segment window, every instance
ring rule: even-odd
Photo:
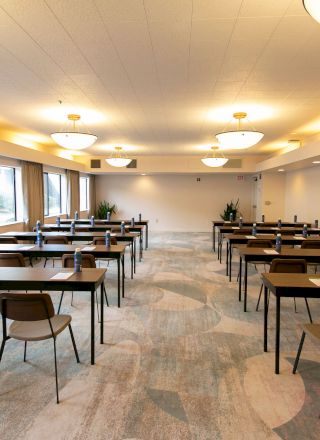
[[[62,210],[61,189],[61,175],[52,173],[44,173],[44,215],[49,216],[53,215],[60,214]]]
[[[80,177],[80,211],[84,211],[89,209],[89,178],[85,177]]]
[[[16,221],[16,196],[15,173],[15,168],[9,167],[0,166],[0,223],[8,223]]]

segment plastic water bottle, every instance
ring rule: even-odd
[[[281,248],[282,242],[281,234],[279,232],[276,237],[276,243],[275,248],[277,252],[281,252]]]
[[[108,249],[111,245],[111,233],[110,231],[106,231],[105,238],[105,244],[107,248],[108,246]]]
[[[109,223],[110,221],[110,211],[108,211],[106,217],[106,219]]]
[[[41,224],[40,220],[37,220],[36,225],[36,231],[38,232],[41,228]]]
[[[90,223],[91,223],[91,227],[94,227],[95,225],[95,221],[94,216],[91,216]]]
[[[278,219],[278,228],[281,228],[281,219]]]
[[[143,221],[142,220],[142,214],[140,212],[139,217],[139,222]]]
[[[315,221],[315,228],[318,228],[319,223],[317,218]]]
[[[232,222],[233,222],[233,212],[230,212],[229,217],[229,221]]]
[[[134,227],[135,227],[135,221],[134,216],[131,220],[131,226]]]
[[[37,239],[36,237],[37,245],[40,247],[44,246],[43,245],[43,238],[42,231],[39,229],[37,232]]]
[[[73,221],[71,222],[70,231],[73,236],[75,233],[75,222]]]
[[[124,235],[125,235],[125,222],[123,221],[122,220],[120,228],[121,230],[121,234]]]
[[[60,216],[57,216],[56,220],[56,224],[59,228],[60,227],[61,221],[61,220]]]
[[[302,236],[305,238],[307,238],[308,235],[307,224],[305,224],[303,225]]]
[[[294,215],[294,223],[297,223],[297,215]]]
[[[258,235],[257,234],[257,227],[256,223],[253,223],[252,234],[254,236]]]
[[[239,219],[239,227],[241,228],[243,225],[243,219],[241,216]]]
[[[78,211],[75,211],[74,219],[77,220],[79,219]]]
[[[266,222],[265,221],[265,215],[263,213],[262,218],[262,223]]]
[[[76,248],[75,250],[74,257],[74,270],[77,274],[78,273],[82,271],[81,263],[82,265],[82,257],[80,248]]]

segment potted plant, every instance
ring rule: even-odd
[[[231,202],[226,204],[226,208],[224,210],[223,214],[220,214],[220,216],[223,220],[228,221],[229,221],[231,212],[233,216],[233,220],[236,220],[237,216],[238,218],[240,214],[239,209],[239,199],[238,199],[235,204],[232,200]]]
[[[112,204],[104,200],[105,201],[100,201],[97,206],[95,213],[95,217],[99,219],[106,219],[107,215],[107,212],[110,212],[110,216],[111,216],[117,212],[117,209],[115,204],[112,205]]]

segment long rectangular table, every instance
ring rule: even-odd
[[[113,245],[108,248],[102,245],[98,245],[92,250],[83,250],[87,246],[55,244],[46,244],[41,247],[34,245],[30,246],[19,244],[0,244],[0,253],[9,253],[16,252],[20,253],[24,256],[31,258],[40,257],[60,257],[64,254],[73,254],[76,248],[80,247],[82,253],[92,255],[96,258],[111,258],[117,260],[118,282],[118,308],[121,304],[121,289],[122,291],[122,297],[124,297],[124,260],[125,246],[121,245]]]
[[[43,231],[43,237],[50,237],[59,235],[64,236],[71,242],[80,241],[92,241],[96,237],[105,237],[105,232],[78,232],[72,235],[71,232],[59,232]],[[124,234],[118,233],[111,233],[111,237],[112,236],[116,237],[117,242],[130,242],[131,258],[131,278],[133,278],[133,273],[137,272],[136,271],[136,245],[135,240],[137,236],[137,233],[132,232],[128,232]],[[35,243],[37,234],[35,232],[31,232],[12,231],[1,234],[0,233],[0,237],[14,237],[18,240],[26,240],[31,241]]]
[[[241,301],[242,277],[242,260],[245,264],[244,269],[244,311],[247,312],[247,266],[250,261],[269,262],[276,258],[304,259],[308,262],[314,262],[320,264],[320,249],[304,249],[286,248],[282,248],[279,253],[271,254],[266,253],[265,251],[270,251],[270,249],[253,248],[244,246],[239,247],[240,264],[239,271],[239,301]]]
[[[315,279],[320,280],[320,275],[312,274],[296,274],[292,273],[288,274],[274,273],[264,273],[262,276],[262,281],[264,285],[264,351],[268,352],[268,288],[276,298],[276,320],[275,343],[275,373],[279,375],[280,359],[280,329],[281,307],[281,298],[285,297],[320,298],[320,289],[317,285],[310,281],[310,279]]]
[[[70,272],[70,269],[54,268],[22,268],[0,267],[0,290],[28,290],[51,291],[89,291],[91,294],[90,332],[91,330],[91,364],[95,364],[95,307],[94,303],[95,299],[95,291],[100,286],[101,317],[100,330],[100,343],[103,344],[104,340],[103,313],[104,315],[103,306],[104,298],[103,285],[106,269],[84,269],[79,273],[73,273],[67,280],[53,280],[52,277],[60,272]]]

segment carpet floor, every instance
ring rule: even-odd
[[[6,440],[97,440],[259,440],[270,439],[310,440],[320,438],[320,345],[307,336],[297,375],[292,375],[292,367],[301,334],[301,324],[309,320],[303,299],[298,299],[295,313],[292,299],[283,300],[281,319],[281,354],[280,375],[274,375],[274,349],[275,301],[271,296],[269,318],[269,353],[263,352],[263,310],[255,311],[261,279],[254,268],[250,269],[248,283],[248,313],[243,313],[243,303],[239,303],[236,277],[238,268],[234,257],[233,281],[229,282],[225,274],[225,265],[219,263],[211,248],[211,236],[206,233],[151,233],[149,248],[144,255],[133,280],[129,278],[129,254],[127,258],[127,272],[125,297],[119,310],[116,306],[116,266],[110,262],[106,277],[106,286],[111,306],[105,309],[105,344],[100,346],[98,324],[96,335],[96,365],[90,366],[90,310],[89,293],[75,291],[73,307],[70,303],[70,293],[65,294],[62,312],[72,314],[72,323],[81,363],[76,363],[68,331],[63,332],[57,340],[59,383],[61,404],[55,404],[54,370],[52,340],[29,343],[27,361],[23,363],[23,342],[10,340],[6,345],[0,368],[0,440]],[[320,312],[320,300],[309,300],[314,321],[319,322]],[[54,291],[51,295],[56,305],[61,295]]]

